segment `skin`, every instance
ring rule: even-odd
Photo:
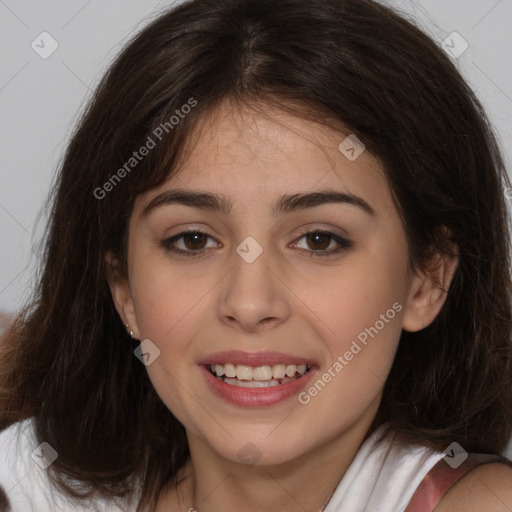
[[[402,329],[415,332],[432,322],[442,305],[455,269],[458,261],[435,255],[427,271],[412,272],[408,265],[408,249],[404,230],[379,161],[366,150],[353,162],[337,149],[346,134],[268,107],[265,116],[250,108],[224,104],[197,132],[178,175],[136,199],[129,225],[128,250],[128,280],[118,271],[115,256],[106,255],[111,269],[109,282],[116,308],[137,339],[151,339],[161,353],[146,369],[160,398],[186,428],[192,458],[182,472],[188,476],[178,490],[169,484],[159,501],[158,510],[236,511],[241,510],[318,511],[330,497],[365,438],[380,403],[384,384],[392,364]],[[371,326],[397,302],[403,309],[305,406],[294,397],[268,407],[241,407],[221,400],[208,389],[197,362],[210,354],[224,350],[275,351],[316,360],[320,377],[348,350],[358,334]],[[271,206],[283,194],[312,192],[328,188],[356,195],[373,207],[375,217],[350,204],[327,204],[274,216]],[[231,214],[214,213],[177,204],[162,206],[143,216],[143,209],[163,191],[180,187],[229,195],[233,204]],[[335,233],[353,242],[353,247],[332,256],[309,257],[318,247],[298,230],[303,227]],[[161,241],[189,229],[205,231],[211,236],[200,243],[177,241],[179,249],[207,248],[205,254],[188,258],[175,256],[160,245]],[[249,235],[261,245],[263,253],[249,265],[234,250]],[[243,465],[236,454],[249,442],[256,446],[260,457],[254,466]],[[334,249],[337,243],[328,237],[321,249]]]
[[[483,511],[496,512],[510,512],[512,508],[512,468],[502,464],[492,463],[475,468],[457,482],[443,497],[435,508],[433,512],[479,512]]]

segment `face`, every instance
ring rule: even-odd
[[[182,169],[162,186],[138,197],[129,223],[128,282],[111,285],[118,312],[140,340],[145,340],[150,362],[146,369],[158,395],[185,427],[188,434],[217,456],[236,462],[248,455],[262,464],[284,463],[333,441],[358,424],[368,426],[376,413],[384,383],[391,367],[402,328],[418,320],[417,298],[421,282],[408,271],[408,249],[404,231],[379,162],[366,150],[361,154],[337,148],[348,135],[270,108],[264,116],[249,108],[237,109],[224,107],[199,130]],[[223,200],[212,210],[213,200],[178,198],[177,192],[214,194]]]

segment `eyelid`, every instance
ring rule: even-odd
[[[341,238],[348,239],[348,234],[342,232],[341,234],[333,230],[344,231],[339,228],[333,227],[325,227],[325,225],[313,225],[309,224],[298,228],[298,234],[302,235],[314,232],[319,232],[331,234]]]

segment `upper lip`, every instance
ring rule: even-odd
[[[257,366],[281,364],[312,365],[316,363],[311,359],[309,359],[272,351],[273,352],[254,352],[232,351],[224,351],[211,354],[203,359],[198,363],[201,365],[227,364],[227,363],[244,365],[256,367]]]

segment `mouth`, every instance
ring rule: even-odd
[[[223,364],[209,364],[205,365],[208,372],[216,378],[228,385],[232,386],[248,388],[267,388],[279,386],[298,380],[310,372],[312,366],[304,364],[285,364],[283,363],[254,366],[230,363]]]
[[[228,402],[237,406],[248,408],[270,407],[291,399],[299,393],[312,380],[319,370],[318,363],[314,359],[273,351],[248,352],[239,350],[219,352],[211,354],[198,362],[199,367],[209,390],[224,403]]]

